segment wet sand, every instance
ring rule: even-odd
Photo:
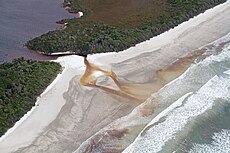
[[[161,108],[157,110],[159,106],[159,102],[158,102],[160,90],[165,85],[173,80],[182,74],[192,64],[198,60],[198,61],[212,54],[218,53],[216,52],[209,53],[206,46],[194,52],[189,56],[187,56],[178,60],[171,65],[165,68],[161,69],[156,72],[156,80],[160,80],[150,84],[155,85],[151,89],[156,91],[155,93],[153,92],[145,102],[138,106],[129,114],[117,120],[110,124],[106,127],[98,132],[82,144],[74,153],[83,152],[106,152],[119,153],[123,151],[128,145],[134,141],[136,137],[145,126],[151,121],[154,116],[156,116]],[[228,40],[227,42],[222,43],[214,47],[216,48],[223,49],[225,44],[230,44]]]
[[[203,49],[198,51],[197,55],[193,54],[195,50],[227,34],[230,30],[230,15],[229,17],[230,9],[229,2],[224,5],[214,10],[213,13],[207,13],[197,17],[193,20],[159,36],[120,53],[112,53],[88,56],[88,61],[92,64],[107,72],[114,72],[118,79],[118,84],[111,77],[111,73],[98,73],[98,68],[94,74],[89,71],[88,76],[92,74],[92,78],[85,82],[80,81],[86,69],[83,62],[83,58],[74,55],[60,58],[57,61],[61,63],[67,70],[62,74],[67,77],[60,78],[58,82],[59,86],[51,88],[49,93],[44,98],[44,102],[51,103],[51,105],[39,110],[40,105],[35,113],[21,125],[21,134],[25,133],[27,130],[31,130],[31,120],[37,121],[38,125],[43,123],[43,120],[46,120],[45,116],[39,118],[41,112],[49,112],[49,110],[56,109],[55,103],[59,104],[60,110],[54,113],[52,122],[41,127],[33,127],[35,133],[30,140],[25,142],[20,146],[19,142],[24,140],[17,138],[18,128],[7,138],[0,143],[0,150],[7,152],[21,148],[16,152],[31,153],[40,153],[45,152],[49,153],[58,152],[72,152],[79,148],[78,152],[104,152],[119,152],[135,139],[135,137],[147,122],[144,117],[141,123],[135,123],[136,116],[128,115],[137,113],[137,117],[143,117],[151,115],[157,105],[153,99],[149,98],[146,104],[137,112],[132,110],[142,102],[144,102],[144,97],[148,97],[168,82],[182,73],[193,61],[198,56],[203,53]],[[142,101],[136,102],[131,98],[103,90],[100,86],[104,86],[117,91],[121,90],[133,96],[142,97]],[[118,119],[127,115],[131,117],[126,118],[134,118],[124,124],[126,120]],[[88,82],[97,78],[97,82],[93,81],[93,86],[89,86]],[[135,129],[127,129],[124,127],[129,127],[133,124]],[[65,87],[61,85],[64,81]]]
[[[222,12],[213,16],[206,21],[202,22],[198,25],[190,28],[182,32],[175,38],[169,43],[163,46],[159,49],[154,49],[155,45],[152,45],[153,51],[147,44],[151,44],[151,40],[143,46],[142,45],[129,49],[130,54],[123,52],[125,54],[116,54],[107,55],[97,58],[96,63],[104,65],[111,65],[113,71],[119,76],[138,83],[148,83],[152,81],[156,81],[156,77],[160,75],[160,80],[163,79],[164,81],[160,83],[159,87],[170,81],[172,77],[176,77],[186,70],[196,57],[202,54],[206,49],[206,47],[200,48],[201,47],[227,34],[230,30],[229,13],[230,15],[230,6],[228,2],[227,8]],[[145,103],[140,106],[140,108],[133,111],[127,116],[116,121],[100,131],[82,144],[76,152],[121,152],[125,148],[133,141],[140,131],[149,121],[147,118],[153,114],[155,109],[158,105],[157,100],[158,94],[153,94]],[[125,129],[126,133],[122,138],[116,138],[108,133],[112,130],[116,130],[121,132],[122,134]],[[132,56],[131,51],[137,51],[139,47],[142,51],[150,50],[135,57],[131,58],[128,55]],[[190,53],[199,48],[201,50],[197,52],[197,55],[193,54],[188,55]],[[176,61],[180,56],[182,60],[179,60],[172,65],[168,67],[172,62]],[[184,58],[187,54],[189,58]],[[130,58],[131,59],[124,60],[124,58]],[[219,47],[223,46],[223,42]]]

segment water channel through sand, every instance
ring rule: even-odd
[[[141,103],[145,101],[151,94],[157,91],[166,84],[176,78],[184,72],[191,64],[195,59],[202,55],[205,51],[205,49],[202,49],[197,51],[191,55],[188,56],[180,59],[168,67],[161,69],[156,72],[156,78],[150,82],[144,83],[137,83],[118,76],[117,75],[112,69],[104,68],[89,62],[85,56],[84,59],[84,63],[86,67],[85,71],[81,78],[80,79],[80,83],[81,85],[91,87],[98,88],[104,91],[109,94],[112,94],[126,98],[136,103]],[[108,80],[100,82],[100,77],[107,77],[107,79],[102,79],[104,80]],[[154,71],[153,74],[154,76]]]
[[[91,63],[87,60],[87,57],[85,57],[84,60],[86,67],[85,73],[83,75],[80,80],[80,83],[85,86],[100,88],[102,90],[108,93],[118,95],[129,99],[139,103],[144,101],[147,98],[145,93],[139,92],[145,89],[145,85],[138,84],[134,85],[132,84],[127,80],[120,78],[111,70],[101,68]],[[103,75],[112,79],[112,82],[110,84],[104,85],[96,82],[101,75]]]
[[[126,148],[136,137],[140,132],[152,119],[156,115],[168,106],[168,102],[174,101],[185,94],[168,97],[168,94],[172,94],[176,91],[180,92],[179,86],[174,86],[170,92],[166,92],[159,94],[154,94],[149,98],[144,103],[137,107],[138,104],[126,97],[119,96],[115,93],[105,91],[94,85],[102,86],[116,90],[121,90],[116,84],[112,78],[101,71],[96,70],[93,72],[89,70],[88,75],[82,76],[82,70],[86,68],[83,65],[83,58],[76,56],[62,57],[58,60],[68,67],[60,79],[47,95],[41,97],[43,101],[35,113],[31,115],[31,118],[24,122],[20,129],[15,131],[11,138],[2,145],[1,151],[14,150],[18,148],[18,144],[24,137],[28,137],[27,133],[31,131],[31,122],[36,120],[39,125],[45,121],[51,115],[50,111],[56,108],[61,108],[57,116],[51,117],[54,119],[38,136],[33,142],[26,142],[23,147],[16,152],[20,153],[23,152],[27,153],[48,152],[72,152],[78,148],[76,152],[85,150],[89,150],[97,152],[99,150],[109,152],[110,150],[120,152]],[[229,32],[229,2],[228,4],[209,11],[159,36],[120,53],[108,53],[105,55],[94,55],[88,58],[90,64],[95,65],[101,69],[111,72],[109,68],[103,68],[107,65],[111,66],[113,71],[117,76],[120,86],[128,85],[130,91],[137,91],[137,86],[140,85],[144,89],[131,95],[134,97],[143,93],[152,92],[156,91],[167,82],[179,75],[188,64],[194,61],[180,60],[168,67],[171,63],[181,57],[183,57],[197,49],[225,35]],[[89,75],[97,81],[92,87],[80,85],[80,78],[86,79]],[[163,103],[158,99],[162,94],[166,95]],[[42,129],[35,126],[33,131]],[[104,66],[99,66],[95,63],[100,63]],[[63,107],[56,105],[64,103]],[[46,108],[46,104],[51,104]],[[22,137],[17,136],[22,133]],[[81,62],[80,66],[76,64]],[[185,88],[188,85],[184,83]],[[87,85],[88,81],[84,83]]]

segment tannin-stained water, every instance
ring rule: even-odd
[[[127,98],[137,103],[141,103],[145,101],[152,93],[157,91],[163,86],[167,83],[176,78],[183,73],[185,69],[187,69],[194,60],[205,52],[205,49],[200,49],[202,50],[199,50],[193,54],[184,58],[180,59],[168,67],[166,68],[160,69],[160,70],[156,72],[155,77],[156,76],[154,80],[150,82],[144,83],[137,83],[120,77],[114,72],[110,69],[103,68],[99,66],[89,62],[85,56],[84,59],[84,63],[86,67],[86,69],[80,80],[81,85],[90,87],[94,88],[98,88],[110,94],[117,95],[122,97]],[[100,83],[99,80],[101,76],[104,76],[110,78],[108,79],[107,79],[106,83]],[[148,114],[148,112],[143,112],[143,114]]]
[[[117,72],[117,79],[119,83],[119,87],[124,86],[131,92],[134,97],[139,97],[136,95],[144,95],[143,92],[147,95],[149,91],[151,91],[150,98],[141,105],[134,109],[131,114],[121,119],[116,122],[111,124],[111,127],[107,127],[108,129],[105,128],[103,131],[99,132],[83,143],[75,152],[97,152],[98,150],[108,152],[122,152],[135,138],[140,131],[145,127],[147,122],[151,120],[155,115],[162,111],[165,107],[169,106],[169,101],[173,101],[179,97],[174,96],[168,97],[168,95],[175,93],[178,93],[173,91],[177,90],[179,92],[183,91],[177,87],[181,86],[173,85],[168,84],[168,87],[175,87],[162,93],[162,89],[160,93],[156,91],[158,91],[161,87],[170,82],[182,74],[186,70],[190,67],[192,63],[195,65],[201,61],[206,57],[210,55],[209,51],[210,49],[209,47],[205,46],[196,51],[191,54],[181,58],[176,61],[170,65],[159,70],[154,73],[154,80],[146,83],[136,83],[132,81],[121,78]],[[185,95],[189,89],[193,89],[193,86],[187,85],[187,80],[186,83],[182,83],[186,90]],[[116,138],[113,134],[109,134],[111,130],[115,130],[117,134],[122,135],[122,137]],[[100,80],[96,76],[96,84],[101,83]],[[96,71],[90,73],[95,77],[95,72],[99,73]],[[203,73],[207,73],[202,71],[197,74]],[[189,80],[194,84],[193,79]],[[217,48],[214,46],[209,46],[212,48]],[[221,46],[218,50],[223,50]],[[106,84],[107,88],[111,84]],[[121,90],[126,91],[123,87],[123,89],[118,88]],[[224,43],[222,46],[226,46]],[[83,74],[83,80],[85,77]],[[199,78],[201,76],[195,76]],[[140,92],[136,92],[138,89]],[[164,88],[167,89],[167,86]],[[125,130],[125,134],[123,134]],[[152,93],[156,92],[155,94]],[[107,146],[114,146],[110,147]]]
[[[131,86],[135,86],[133,88],[138,91],[138,90],[141,91],[142,86],[137,84],[136,86],[131,84],[127,80],[123,80],[116,75],[112,70],[104,69],[91,63],[87,60],[87,57],[84,57],[84,62],[86,66],[86,68],[85,72],[81,78],[80,81],[81,85],[87,86],[90,87],[94,87],[99,88],[104,91],[108,93],[118,95],[132,100],[139,103],[144,101],[146,99],[145,95],[139,94],[133,90],[132,90]],[[97,83],[97,81],[99,77],[95,74],[99,72],[102,75],[106,76],[112,79],[115,84],[115,85],[109,84],[111,85],[101,85]]]

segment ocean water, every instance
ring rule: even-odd
[[[134,142],[125,149],[123,153],[153,153],[157,152],[164,153],[212,153],[230,153],[230,45],[228,44],[223,47],[221,51],[210,56],[202,60],[196,62],[183,74],[178,78],[167,85],[160,91],[159,102],[159,107],[167,107],[151,120],[151,121],[141,132],[136,138]],[[230,39],[229,34],[225,38]],[[217,41],[213,44],[221,43]]]
[[[230,32],[228,34],[211,43],[199,48],[202,49],[207,48],[206,52],[193,63],[181,76],[167,84],[156,93],[153,93],[145,102],[138,106],[129,114],[115,121],[108,126],[102,129],[94,135],[82,143],[75,153],[79,153],[88,152],[91,148],[91,152],[120,152],[124,151],[126,153],[149,153],[160,152],[162,153],[199,152],[198,149],[202,149],[207,145],[211,150],[214,143],[214,148],[220,140],[224,140],[229,133],[225,131],[230,129],[229,109],[230,101]],[[107,137],[109,131],[114,129],[120,131],[129,131],[121,137],[117,138],[111,137]],[[222,137],[220,136],[223,132],[226,135]],[[226,142],[225,151],[228,146]],[[146,111],[147,115],[142,114]]]

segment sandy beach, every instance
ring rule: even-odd
[[[124,120],[120,122],[117,119],[133,113],[132,110],[139,105],[168,82],[177,77],[193,62],[194,58],[200,55],[193,56],[194,51],[202,50],[202,47],[224,36],[230,32],[230,1],[207,11],[172,29],[158,36],[124,51],[117,53],[107,53],[91,55],[88,57],[88,61],[109,72],[114,72],[117,76],[119,84],[118,86],[111,77],[107,76],[102,73],[93,73],[92,75],[98,79],[94,86],[84,86],[80,84],[80,80],[86,69],[83,58],[76,55],[61,57],[56,60],[62,65],[64,70],[59,76],[38,99],[37,105],[27,118],[24,118],[16,128],[14,127],[7,135],[0,139],[0,150],[5,153],[11,152],[36,153],[40,153],[44,152],[49,153],[69,153],[77,150],[77,152],[95,151],[91,144],[96,144],[102,138],[100,134],[107,130],[107,135],[105,140],[121,139],[127,132],[126,130],[116,130],[116,126],[121,126]],[[129,143],[126,141],[122,147],[119,143],[107,147],[115,152],[119,152],[129,145],[134,140],[136,135],[129,136]],[[142,116],[151,114],[153,110],[154,106],[149,106],[146,110],[138,115]],[[191,60],[182,60],[179,67],[170,67],[173,63],[189,56]],[[130,98],[130,96],[140,99],[140,101],[136,101]],[[109,91],[103,87],[109,87]]]

